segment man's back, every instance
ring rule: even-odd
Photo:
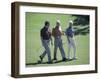
[[[62,32],[58,29],[60,28],[53,28],[52,33],[53,36],[56,37],[61,36]]]
[[[41,33],[40,36],[45,40],[46,40],[50,39],[51,35],[51,34],[48,28],[44,27],[41,29]]]

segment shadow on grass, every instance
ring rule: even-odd
[[[68,59],[65,61],[59,60],[52,63],[57,63],[66,62],[73,61],[75,59],[70,59],[69,61]]]
[[[42,63],[37,62],[35,63],[28,63],[25,65],[33,65],[44,64],[48,64],[48,62],[40,62]]]
[[[71,60],[61,61],[63,60],[58,60],[54,62],[53,63],[53,59],[52,62],[51,64],[61,63],[62,62],[67,62],[75,60],[76,59],[69,59]],[[48,62],[42,62],[40,63],[39,61],[35,63],[28,63],[25,65],[29,66],[27,65],[33,65],[44,64],[48,64]]]

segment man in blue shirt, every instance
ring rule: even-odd
[[[70,51],[72,47],[74,52],[73,59],[76,59],[76,48],[74,40],[74,35],[73,26],[73,22],[71,21],[69,22],[69,26],[66,30],[65,33],[67,37],[68,43],[68,58],[69,60],[71,56],[70,55]]]

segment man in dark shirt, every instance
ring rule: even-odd
[[[51,52],[49,47],[49,43],[51,38],[51,34],[50,27],[49,29],[50,23],[47,21],[45,21],[45,24],[43,28],[41,29],[40,34],[42,44],[45,50],[43,53],[43,54],[40,55],[40,56],[41,62],[46,54],[47,54],[48,58],[48,63],[51,63]]]
[[[73,60],[74,59],[76,59],[76,48],[74,40],[74,35],[73,26],[73,22],[71,21],[69,22],[69,26],[66,30],[65,33],[67,37],[68,43],[68,58],[69,60],[71,56],[70,55],[70,49],[73,48],[74,52]]]
[[[41,38],[44,40],[49,40],[51,37],[51,33],[49,29],[49,27],[45,26],[41,29]]]

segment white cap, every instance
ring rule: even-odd
[[[71,20],[70,19],[69,23],[73,24],[73,21]]]
[[[60,23],[60,20],[57,20],[57,23]]]

